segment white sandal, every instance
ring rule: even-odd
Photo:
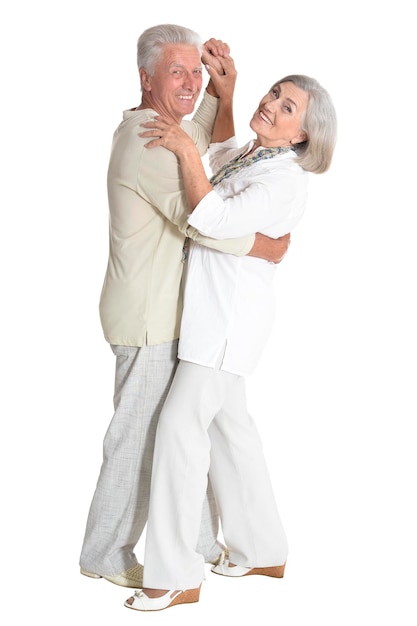
[[[254,568],[239,566],[238,565],[230,566],[228,559],[210,569],[215,574],[231,577],[240,577],[250,575],[262,575],[277,578],[283,578],[284,574],[285,565],[259,568]]]
[[[144,611],[156,611],[165,609],[178,604],[198,602],[200,591],[200,587],[195,589],[174,591],[170,590],[165,594],[158,598],[149,598],[142,589],[137,590],[132,597],[125,601],[124,606],[135,610]]]

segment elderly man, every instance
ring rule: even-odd
[[[206,152],[219,106],[223,116],[231,113],[231,97],[222,107],[213,84],[209,82],[199,107],[192,120],[182,119],[193,112],[203,83],[201,61],[216,67],[216,55],[227,56],[230,48],[221,41],[213,40],[202,46],[199,36],[189,29],[174,25],[161,25],[145,30],[138,40],[137,57],[142,93],[141,105],[123,113],[123,120],[115,132],[108,171],[108,191],[110,218],[109,259],[100,302],[100,314],[104,335],[116,357],[114,404],[115,411],[104,440],[103,462],[88,517],[80,561],[81,573],[94,578],[104,578],[116,584],[128,587],[141,587],[143,569],[133,552],[147,522],[152,461],[157,421],[177,365],[177,346],[182,306],[181,285],[185,236],[190,237],[207,246],[235,255],[249,254],[278,262],[288,250],[289,237],[277,242],[255,234],[241,239],[217,241],[204,237],[188,226],[185,196],[177,160],[170,151],[162,149],[146,150],[146,140],[139,137],[141,125],[158,114],[168,116],[183,127],[192,137],[202,155]],[[224,547],[217,541],[218,515],[210,487],[203,510],[198,549],[207,562],[215,562]]]

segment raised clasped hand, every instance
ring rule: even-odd
[[[229,57],[230,53],[230,49],[229,45],[220,40],[212,38],[204,43],[201,60],[204,65],[214,68],[219,75],[223,75],[224,71],[221,59]]]
[[[212,38],[204,43],[201,59],[207,70],[211,79],[207,88],[210,94],[222,98],[229,98],[233,97],[237,73],[235,69],[234,62],[230,55],[230,49],[229,45],[218,39]]]

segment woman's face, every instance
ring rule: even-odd
[[[308,93],[298,87],[291,81],[274,85],[265,97],[261,101],[250,122],[250,126],[257,135],[258,143],[265,147],[288,146],[304,141],[308,138],[302,128],[302,119],[307,107],[308,99]]]

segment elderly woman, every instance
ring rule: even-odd
[[[209,473],[218,506],[229,558],[211,569],[217,574],[236,577],[257,574],[282,578],[287,557],[287,541],[278,511],[258,432],[246,406],[244,376],[253,372],[272,327],[274,315],[274,277],[276,265],[255,258],[226,255],[191,242],[188,259],[179,350],[180,363],[159,420],[153,466],[150,507],[145,550],[144,587],[125,602],[125,606],[138,610],[160,610],[176,604],[198,601],[201,583],[204,579],[204,557],[196,551],[202,507]],[[221,115],[214,131],[210,154],[210,166],[216,173],[209,182],[198,153],[190,137],[169,120],[157,117],[141,135],[152,138],[147,147],[163,146],[175,154],[182,170],[186,197],[190,208],[189,224],[208,236],[219,239],[239,236],[258,231],[275,238],[291,232],[302,216],[305,208],[308,172],[323,173],[330,167],[336,136],[336,117],[331,98],[316,80],[302,75],[292,75],[279,80],[262,99],[249,124],[257,137],[242,148],[236,148],[232,115]],[[224,73],[233,85],[236,77],[233,59],[221,58]],[[218,81],[214,72],[207,68],[219,94],[228,80]]]

